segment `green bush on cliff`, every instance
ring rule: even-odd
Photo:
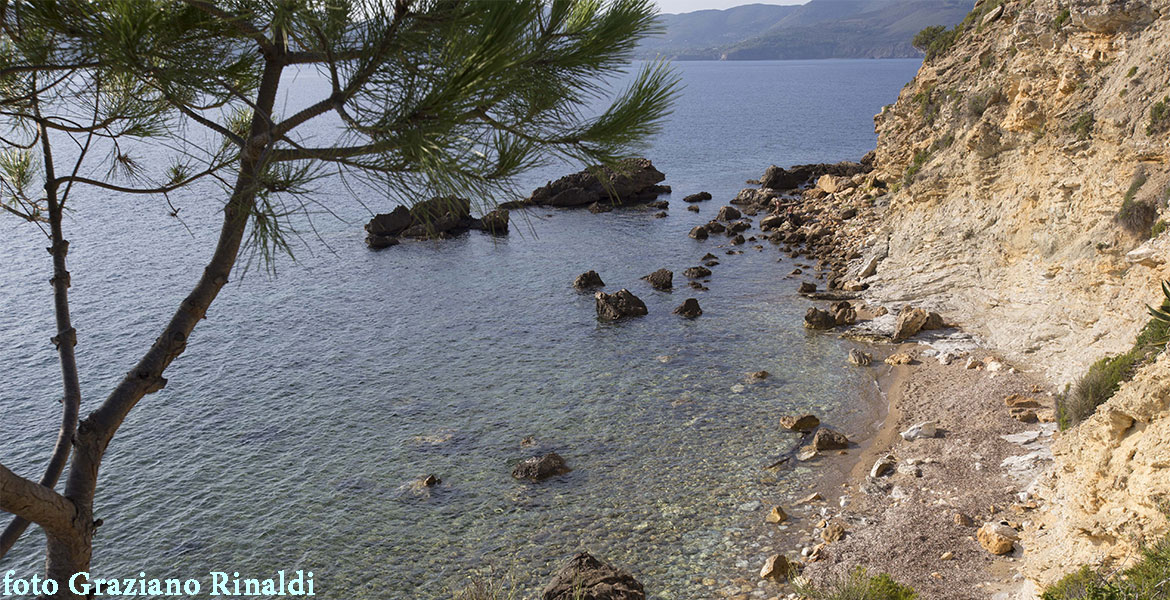
[[[1166,96],[1163,100],[1158,102],[1151,106],[1149,123],[1146,130],[1148,136],[1170,128],[1170,96]]]
[[[1054,30],[1059,30],[1070,20],[1071,14],[1070,9],[1066,8],[1061,11],[1061,12],[1053,22],[1053,26]]]
[[[847,575],[829,579],[816,587],[798,580],[796,587],[797,593],[808,600],[915,600],[919,597],[912,588],[898,583],[885,573],[870,577],[866,569],[858,567]]]
[[[1070,127],[1070,131],[1074,134],[1081,140],[1086,140],[1091,136],[1095,122],[1095,117],[1091,112],[1087,112],[1080,115],[1074,123]]]
[[[1157,208],[1153,201],[1145,199],[1140,200],[1136,198],[1137,193],[1148,179],[1145,173],[1140,171],[1135,176],[1123,198],[1123,202],[1116,215],[1115,219],[1121,226],[1135,235],[1148,236],[1157,218]]]
[[[957,38],[959,33],[958,27],[951,29],[937,25],[926,27],[913,38],[912,45],[916,48],[925,53],[925,60],[929,61],[942,54],[952,46]]]
[[[1142,557],[1139,563],[1123,572],[1110,576],[1086,566],[1066,576],[1043,593],[1042,600],[1170,600],[1170,535],[1143,551]]]
[[[1079,423],[1093,414],[1098,406],[1110,399],[1124,381],[1131,379],[1138,368],[1149,362],[1165,349],[1170,335],[1170,284],[1163,283],[1163,290],[1166,297],[1158,310],[1150,308],[1152,318],[1138,335],[1131,350],[1121,355],[1103,358],[1092,365],[1083,377],[1076,382],[1069,392],[1058,398],[1056,403],[1058,424],[1061,430],[1065,430]],[[1166,318],[1162,318],[1158,314],[1164,314]]]

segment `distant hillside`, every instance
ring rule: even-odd
[[[682,14],[661,15],[659,19],[666,29],[665,34],[649,39],[640,46],[639,55],[644,58],[663,56],[679,60],[751,60],[829,58],[889,58],[922,56],[910,43],[917,31],[932,25],[951,25],[963,20],[974,4],[974,0],[812,0],[805,5],[785,6],[754,4],[723,10],[708,10]]]

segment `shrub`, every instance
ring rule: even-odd
[[[1134,78],[1137,73],[1138,69],[1139,68],[1135,65],[1130,68],[1126,75],[1126,79],[1130,79]]]
[[[887,573],[870,577],[864,568],[859,567],[847,575],[829,579],[819,586],[812,586],[799,580],[796,585],[797,593],[811,600],[915,600],[919,597],[914,590],[893,580]]]
[[[918,150],[915,154],[910,165],[908,166],[903,180],[905,185],[910,185],[924,164],[929,160],[930,156],[929,150]]]
[[[1070,131],[1076,135],[1079,139],[1084,140],[1090,138],[1095,122],[1095,118],[1092,113],[1087,112],[1080,115],[1074,123],[1070,127]]]
[[[1170,96],[1166,96],[1163,100],[1158,102],[1151,106],[1149,123],[1146,130],[1147,135],[1152,135],[1170,127]]]
[[[1164,220],[1158,220],[1151,228],[1150,237],[1152,238],[1157,237],[1167,230],[1168,226],[1167,222]]]
[[[1061,12],[1053,22],[1053,28],[1056,30],[1060,30],[1069,20],[1071,16],[1070,9],[1066,8],[1061,11]]]
[[[925,53],[925,60],[929,61],[947,51],[955,42],[959,33],[958,28],[948,29],[943,26],[938,25],[926,27],[913,38],[912,45]]]
[[[975,118],[980,118],[986,111],[990,103],[991,95],[990,91],[973,95],[968,101],[968,109]]]
[[[1111,576],[1086,566],[1068,575],[1044,591],[1041,600],[1170,600],[1170,537],[1165,537],[1144,551],[1140,562],[1122,573]]]
[[[519,595],[515,587],[489,577],[474,577],[466,586],[454,595],[454,600],[519,600]]]
[[[1150,233],[1157,218],[1157,208],[1154,202],[1145,199],[1141,200],[1136,199],[1136,194],[1147,181],[1147,175],[1143,172],[1139,172],[1135,177],[1123,198],[1123,202],[1115,217],[1115,221],[1125,229],[1136,235],[1144,236]]]

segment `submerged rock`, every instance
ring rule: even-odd
[[[604,287],[605,285],[597,272],[592,270],[590,270],[577,277],[573,284],[574,287],[580,289],[587,289],[597,287]]]
[[[368,247],[375,250],[397,245],[401,242],[397,237],[389,235],[380,235],[371,233],[367,235],[365,240]]]
[[[786,581],[794,571],[794,565],[785,557],[779,554],[775,554],[768,557],[761,569],[760,574],[761,579],[770,580],[780,582]]]
[[[787,416],[781,417],[780,422],[781,427],[789,430],[803,433],[807,433],[813,431],[820,425],[820,420],[815,416],[810,414],[799,416]]]
[[[542,600],[646,600],[643,586],[629,573],[602,562],[587,553],[580,553],[573,557],[557,574],[545,588],[541,596]]]
[[[613,210],[613,205],[608,203],[604,203],[599,201],[593,203],[588,206],[588,210],[592,213],[597,214],[599,213],[610,212]]]
[[[511,473],[513,477],[519,479],[526,479],[534,481],[539,481],[569,472],[571,470],[561,456],[554,452],[551,452],[542,456],[535,456],[525,459],[516,465]]]
[[[497,209],[483,215],[478,221],[477,228],[492,234],[499,235],[508,233],[509,225],[509,211],[505,209]]]
[[[687,298],[681,305],[674,309],[673,314],[677,314],[684,317],[693,319],[701,315],[702,311],[696,298]]]
[[[699,266],[686,269],[682,274],[689,279],[698,279],[708,277],[713,273],[708,268]]]
[[[672,289],[672,284],[673,272],[664,268],[656,271],[641,278],[651,284],[651,286],[658,290],[668,291]]]
[[[622,289],[612,294],[608,294],[598,291],[595,295],[597,315],[599,319],[605,321],[612,321],[634,316],[640,316],[648,314],[646,304],[626,289]]]
[[[867,366],[871,364],[872,360],[872,356],[855,348],[850,350],[848,357],[848,362],[858,366]]]

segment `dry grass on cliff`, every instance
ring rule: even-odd
[[[1121,573],[1104,573],[1086,566],[1064,578],[1046,590],[1042,596],[1042,600],[1170,600],[1170,535],[1143,551],[1142,561]]]

